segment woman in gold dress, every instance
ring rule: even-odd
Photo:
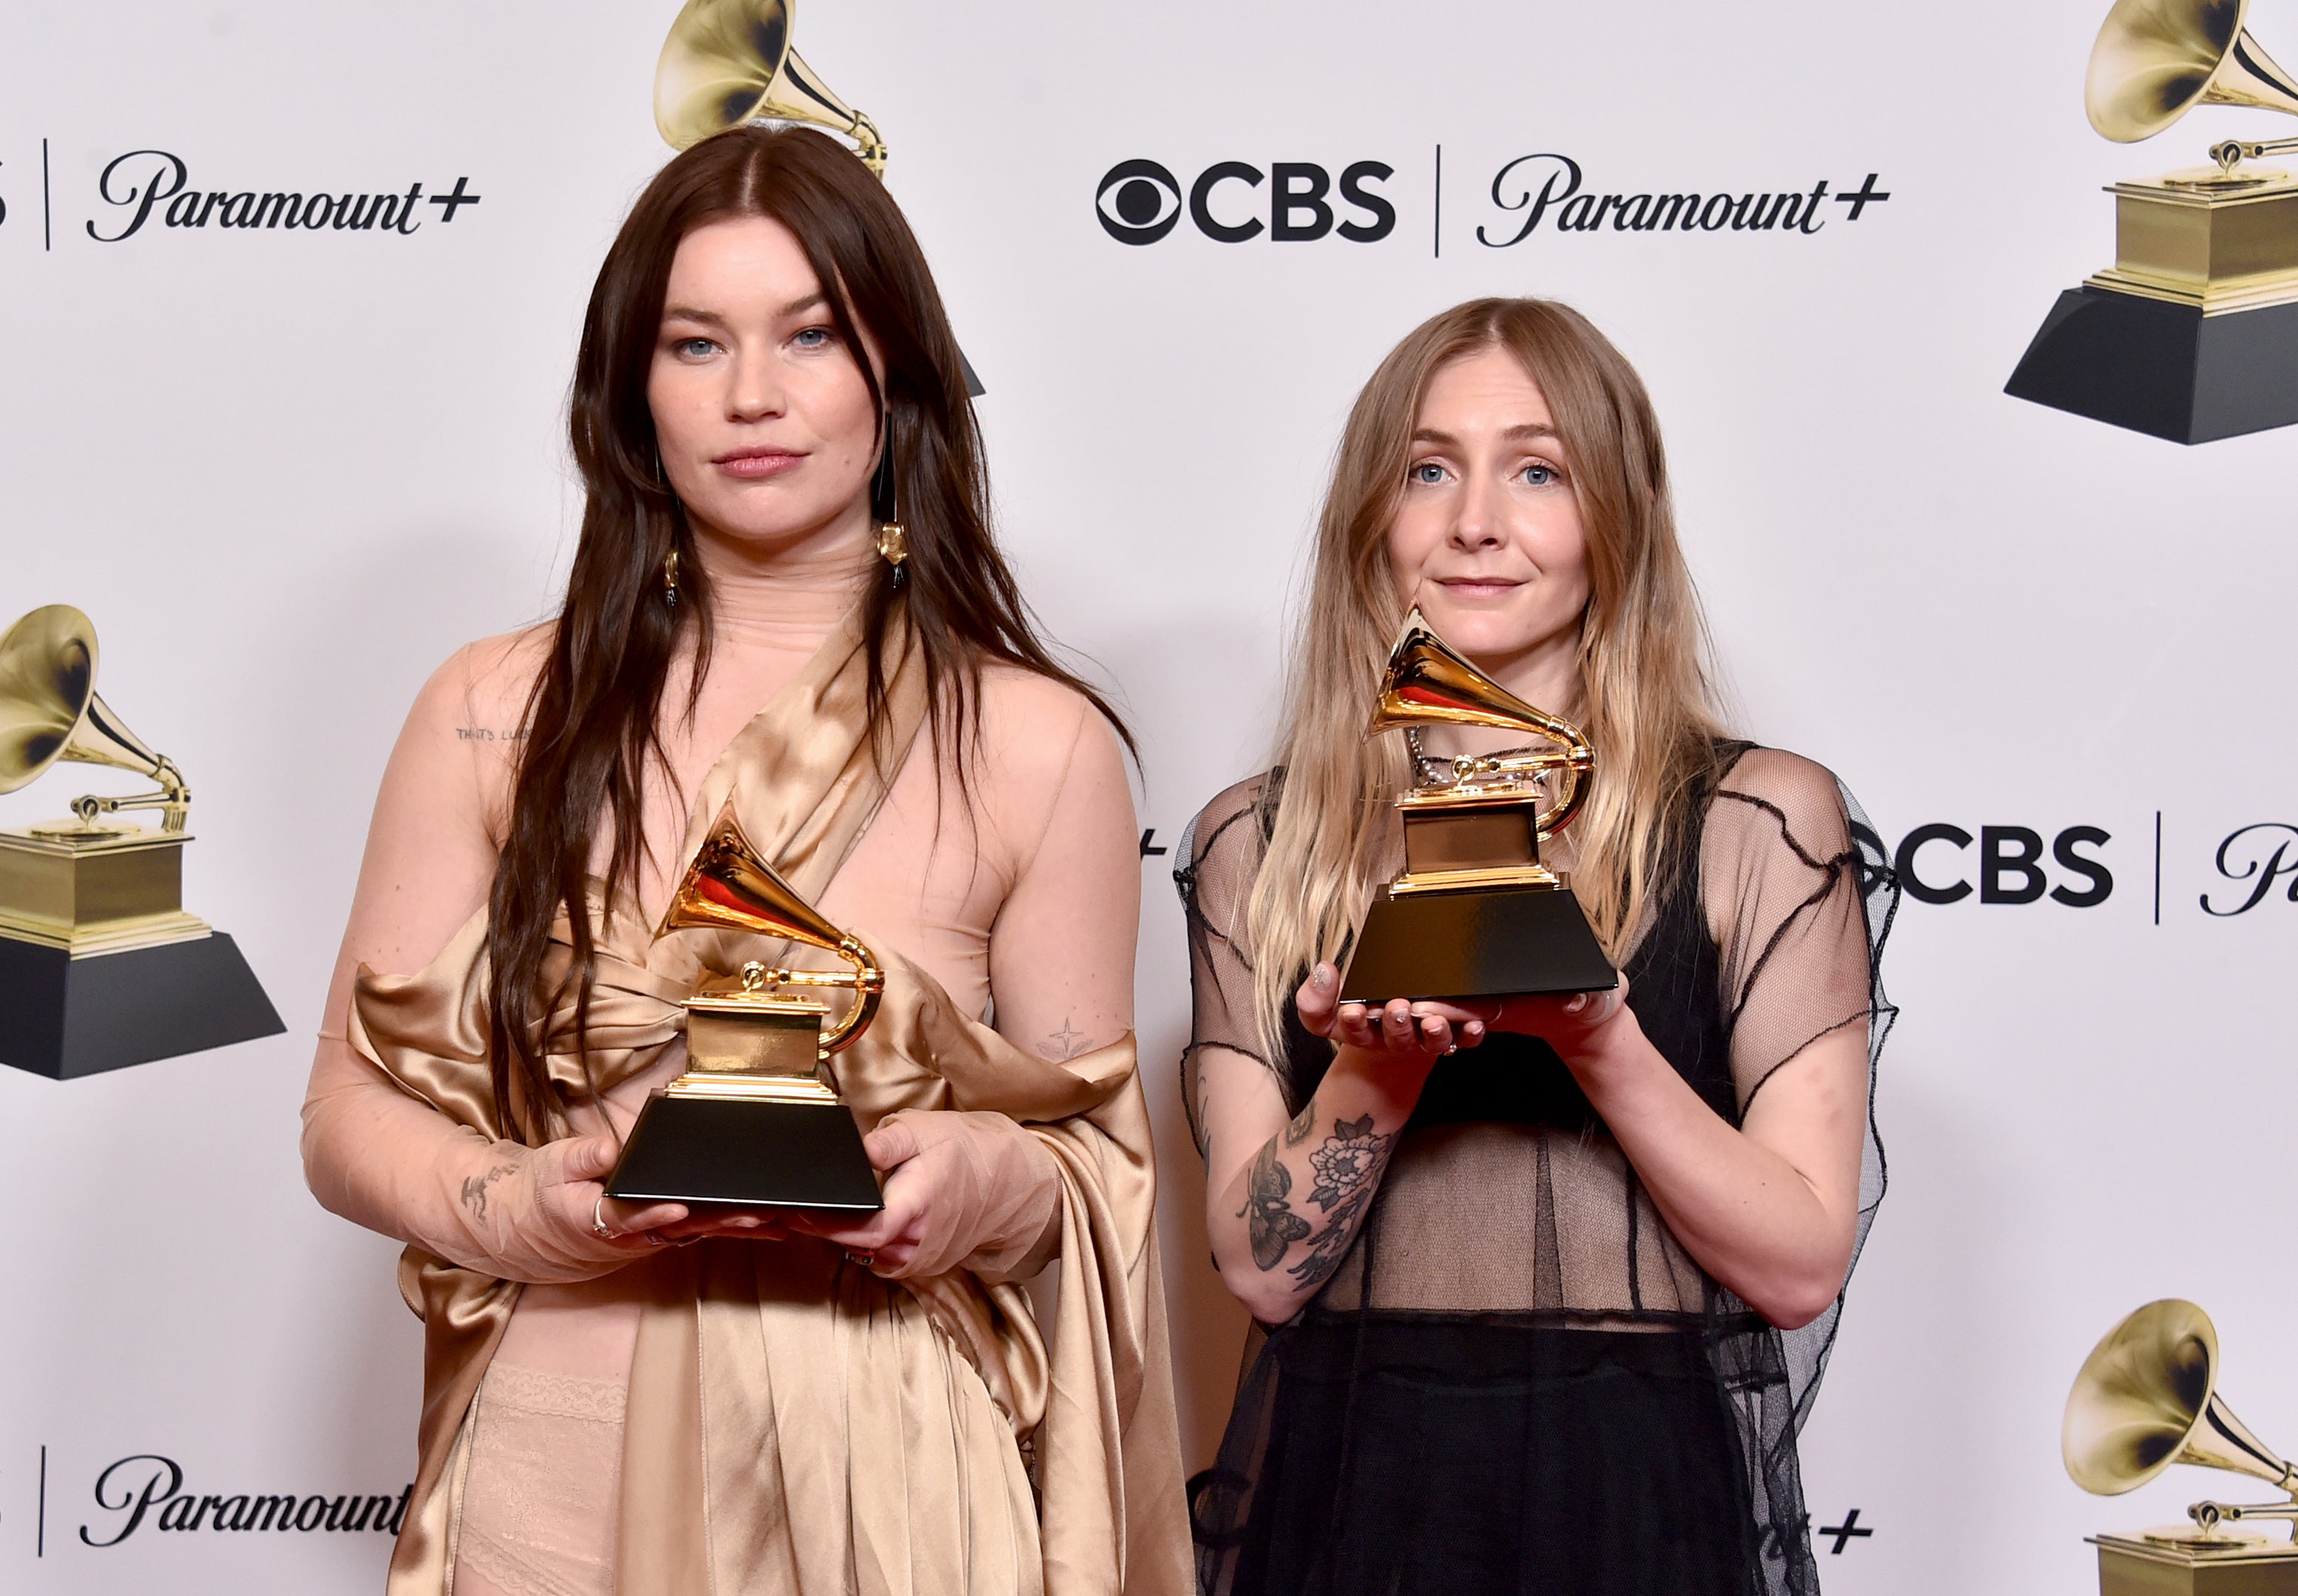
[[[588,500],[564,606],[554,621],[464,648],[422,690],[385,773],[304,1112],[310,1183],[329,1209],[407,1243],[400,1285],[427,1335],[419,1472],[390,1589],[460,1595],[1178,1592],[1188,1578],[1145,1115],[1129,1033],[1138,863],[1120,733],[1102,699],[1051,659],[990,534],[983,459],[957,348],[920,249],[891,200],[849,152],[810,131],[738,128],[674,158],[635,203],[600,272],[583,327],[570,422]],[[681,1001],[708,974],[773,948],[650,931],[706,825],[730,799],[755,846],[832,922],[857,930],[890,970],[884,1006],[838,1070],[885,1180],[885,1211],[864,1224],[616,1203],[600,1186],[640,1106],[683,1066]],[[1041,1328],[1021,1284],[1053,1264],[1058,1304]]]

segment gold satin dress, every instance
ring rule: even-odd
[[[716,1240],[663,1251],[597,1278],[520,1282],[442,1256],[410,1223],[401,1289],[426,1327],[425,1396],[415,1500],[391,1567],[393,1593],[675,1596],[1181,1592],[1191,1580],[1153,1216],[1153,1157],[1130,1038],[1062,1062],[1037,1057],[969,1015],[892,934],[856,924],[889,969],[878,1020],[837,1062],[839,1087],[865,1129],[897,1110],[988,1112],[1022,1126],[1048,1156],[1057,1308],[1043,1331],[1013,1271],[1045,1255],[1018,1248],[924,1278],[883,1279],[824,1243]],[[834,913],[841,874],[871,833],[889,790],[863,740],[864,654],[854,613],[712,765],[690,804],[682,865],[722,802],[732,798],[748,835],[801,892]],[[350,1049],[399,1089],[491,1146],[500,1138],[487,1065],[483,909],[416,975],[359,973],[347,1019]],[[590,1073],[621,1122],[683,1061],[682,999],[706,970],[730,971],[773,947],[726,931],[651,939],[637,904],[591,902],[598,952],[588,1034]],[[910,649],[890,675],[891,748],[924,753],[921,657]],[[565,1102],[583,1095],[570,1000],[550,1015],[545,1052]],[[546,985],[563,969],[570,939],[562,917]]]

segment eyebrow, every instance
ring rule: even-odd
[[[713,311],[690,307],[666,305],[662,314],[663,321],[682,320],[723,329],[728,325],[724,318]],[[793,316],[825,304],[827,296],[817,290],[777,308],[775,318]]]
[[[1507,429],[1501,435],[1504,442],[1522,442],[1542,438],[1560,441],[1560,434],[1550,425],[1533,423],[1521,423]],[[1432,443],[1441,447],[1456,448],[1460,446],[1461,440],[1454,434],[1436,429],[1418,427],[1412,434],[1409,442]]]

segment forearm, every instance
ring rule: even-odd
[[[306,1101],[302,1144],[307,1182],[322,1206],[346,1219],[454,1263],[505,1279],[532,1283],[580,1281],[610,1271],[628,1260],[610,1246],[577,1231],[545,1201],[541,1185],[551,1172],[537,1166],[540,1150],[491,1140],[380,1081],[339,1085]]]
[[[1397,1137],[1414,1108],[1431,1061],[1408,1061],[1344,1046],[1303,1112],[1227,1171],[1210,1194],[1208,1223],[1215,1260],[1229,1289],[1264,1324],[1291,1319],[1323,1286],[1346,1256],[1378,1187]]]
[[[1786,1158],[1719,1117],[1649,1042],[1628,1013],[1566,1061],[1675,1236],[1707,1272],[1774,1324],[1791,1328],[1816,1317],[1837,1295],[1848,1264],[1856,1220],[1856,1194],[1831,1205],[1816,1184]]]

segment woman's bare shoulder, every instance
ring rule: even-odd
[[[458,649],[434,671],[414,700],[400,738],[393,765],[426,786],[442,781],[455,764],[463,765],[483,830],[499,837],[515,774],[529,696],[548,657],[552,629],[546,624],[472,641]],[[449,790],[463,783],[446,781]]]
[[[979,704],[980,746],[986,773],[999,781],[1013,781],[1028,785],[1055,784],[1076,765],[1114,767],[1121,764],[1121,746],[1114,726],[1082,692],[1067,683],[1018,667],[991,665],[983,670]]]
[[[432,674],[417,701],[417,711],[427,714],[434,726],[449,723],[470,742],[515,743],[534,685],[547,662],[553,628],[545,623],[468,642],[453,653]]]

